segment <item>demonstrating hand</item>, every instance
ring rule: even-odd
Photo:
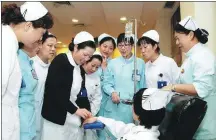
[[[89,113],[89,111],[85,109],[79,109],[81,108],[77,109],[78,110],[74,113],[77,115],[85,119],[91,117],[92,115],[90,111]]]
[[[120,102],[120,98],[117,93],[118,92],[113,92],[112,95],[112,101],[115,103],[119,103]]]
[[[101,66],[103,70],[106,69],[107,65],[107,57],[105,56],[103,57],[103,61],[101,65]]]
[[[172,86],[174,85],[170,84],[168,85],[163,87],[161,90],[168,91],[172,91]]]
[[[84,119],[83,125],[89,123],[93,123],[97,121],[97,117],[91,117],[87,119],[85,121]]]

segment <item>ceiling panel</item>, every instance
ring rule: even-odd
[[[142,33],[150,29],[154,29],[157,20],[159,16],[171,16],[173,10],[163,8],[165,2],[70,2],[73,6],[61,5],[57,5],[52,2],[42,2],[49,11],[50,11],[54,18],[54,27],[50,31],[57,36],[59,40],[67,44],[71,41],[71,38],[75,36],[75,34],[83,30],[90,32],[94,37],[98,36],[102,33],[107,33],[116,37],[122,32],[124,32],[124,24],[120,22],[120,17],[124,16],[136,18],[138,21],[138,36],[142,36]],[[72,18],[75,18],[79,20],[79,24],[84,24],[81,26],[76,26],[71,22]],[[16,3],[19,7],[24,2],[2,2],[2,4]],[[140,22],[141,21],[146,24],[144,25]]]

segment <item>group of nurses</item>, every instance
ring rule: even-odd
[[[2,136],[4,140],[31,140],[35,135],[34,113],[34,105],[32,104],[34,100],[32,92],[37,82],[35,71],[32,67],[32,61],[30,60],[30,56],[34,49],[33,44],[39,41],[46,30],[53,26],[53,20],[51,16],[48,12],[46,8],[39,2],[26,2],[18,8],[16,4],[6,5],[4,6],[1,14],[2,16],[2,59],[3,59],[2,63],[5,67],[2,67],[2,108],[2,125],[3,131]],[[22,42],[24,44],[24,48],[18,51],[18,42]]]
[[[31,59],[34,61],[33,65],[37,75],[38,81],[37,85],[34,91],[35,99],[35,103],[36,121],[36,138],[35,136],[34,140],[41,140],[41,134],[43,126],[43,120],[41,114],[42,107],[43,101],[44,91],[45,83],[50,63],[49,64],[50,59],[52,59],[55,54],[55,51],[57,43],[57,38],[52,34],[48,32],[47,32],[43,35],[41,43],[38,47],[37,55]]]
[[[179,93],[193,96],[197,96],[201,98],[207,102],[207,111],[198,129],[195,134],[193,139],[198,140],[216,140],[216,113],[215,108],[216,102],[216,88],[215,84],[216,78],[216,61],[215,57],[211,51],[204,45],[208,40],[208,32],[205,30],[200,28],[193,18],[190,15],[176,25],[175,29],[175,33],[176,45],[186,54],[186,58],[181,66],[181,70],[179,78],[179,84],[171,84],[163,88],[165,90],[170,90],[175,91]]]

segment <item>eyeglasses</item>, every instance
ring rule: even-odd
[[[123,48],[123,47],[127,48],[131,46],[131,44],[127,43],[122,44],[124,43],[118,45],[119,48]]]

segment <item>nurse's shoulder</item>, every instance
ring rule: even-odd
[[[111,59],[108,64],[108,66],[118,65],[118,64],[122,63],[121,57],[116,57],[118,58]]]
[[[204,66],[214,66],[215,60],[216,60],[214,55],[212,51],[204,45],[200,43],[199,45],[199,49],[193,54],[192,53],[191,59],[194,65],[195,64],[200,64]]]
[[[175,63],[176,65],[176,63],[173,58],[162,55],[162,57],[161,55],[162,58],[161,62],[162,60],[164,64],[168,64],[169,65]]]

